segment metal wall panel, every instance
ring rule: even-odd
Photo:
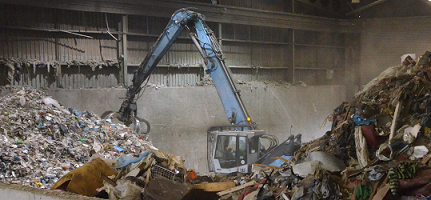
[[[149,51],[156,40],[156,38],[142,38],[144,37],[139,38],[133,37],[129,37],[128,44],[128,62],[131,64],[140,64],[143,60]]]
[[[282,43],[289,43],[291,39],[291,35],[289,29],[285,28],[271,28],[259,26],[254,26],[235,24],[222,24],[222,33],[223,39],[237,40],[246,41],[267,42]]]
[[[161,62],[159,63],[161,64],[177,66],[191,66],[189,65],[195,66],[201,64],[203,64],[203,59],[192,42],[188,40],[177,40],[172,46],[165,56],[163,57]]]
[[[106,30],[106,21],[107,19],[110,31],[117,31],[119,19],[117,15],[92,12],[75,11],[44,8],[1,4],[0,9],[2,9],[2,13],[0,23],[1,26],[15,26],[31,28],[58,29],[69,30],[96,31]]]
[[[255,71],[255,70],[251,68],[245,69],[247,68],[232,68],[231,70],[233,74],[233,79],[240,83],[245,82],[243,81],[247,82],[251,81],[256,80]]]
[[[275,68],[280,67],[285,67],[288,65],[288,61],[285,55],[285,50],[287,46],[288,45],[270,44],[253,44],[251,48],[252,64],[252,66],[263,67],[271,67]]]
[[[9,5],[1,5],[3,15],[1,15],[0,26],[4,27],[0,31],[3,49],[0,53],[0,57],[8,58],[12,57],[26,59],[34,59],[43,62],[55,60],[64,62],[96,60],[102,61],[102,57],[107,60],[112,60],[116,59],[116,42],[109,35],[93,35],[87,31],[102,31],[106,30],[106,21],[107,19],[111,31],[117,31],[117,16],[110,14],[94,13],[74,11],[49,9]],[[81,31],[85,34],[95,39],[91,39],[66,33],[59,30],[76,31]]]
[[[243,43],[225,42],[223,46],[222,47],[223,52],[225,56],[226,64],[229,66],[251,66],[251,60],[250,51],[251,53],[250,44],[248,43]]]
[[[116,74],[120,73],[117,67],[104,67],[100,68],[96,67],[94,71],[88,64],[102,64],[106,61],[115,61],[117,57],[117,45],[115,40],[106,34],[94,34],[106,30],[106,20],[111,31],[117,31],[117,16],[110,14],[96,13],[38,8],[8,5],[1,4],[2,13],[0,23],[3,27],[0,31],[0,46],[0,58],[13,59],[18,62],[41,64],[35,67],[31,64],[30,67],[25,67],[20,82],[14,82],[13,85],[28,85],[39,88],[41,87],[50,88],[81,88],[112,87],[118,85]],[[59,31],[60,30],[82,31],[86,35],[93,37],[93,39],[74,35]],[[63,64],[61,74],[55,75],[56,71],[51,65],[48,71],[48,64],[58,63]]]
[[[23,59],[44,62],[49,62],[58,61],[66,63],[67,62],[78,61],[85,62],[89,61],[116,60],[116,41],[109,39],[97,39],[99,40],[82,38],[64,37],[53,37],[53,35],[49,33],[17,30],[6,30],[0,30],[1,37],[0,42],[1,47],[0,50],[0,58],[10,58]]]
[[[221,0],[220,3],[222,5],[234,6],[238,7],[251,8],[252,2],[252,0],[240,0],[242,1],[234,0]]]
[[[316,32],[314,31],[296,30],[295,31],[295,43],[302,44],[315,44],[316,42],[315,43]]]
[[[62,71],[61,76],[53,77],[52,72],[46,73],[38,70],[41,74],[26,75],[25,80],[30,84],[37,87],[69,87],[74,88],[97,87],[108,87],[115,86],[118,81],[118,67],[113,71],[101,72],[92,70],[88,65],[95,65],[110,61],[117,62],[117,42],[114,37],[118,38],[117,31],[121,16],[116,14],[108,14],[97,12],[89,12],[9,5],[1,4],[0,8],[4,11],[0,16],[0,26],[4,27],[0,31],[0,58],[8,58],[23,59],[34,62],[52,63],[56,61],[66,66],[70,65],[71,72]],[[227,65],[244,68],[251,67],[238,76],[245,80],[268,80],[272,78],[279,80],[284,78],[286,67],[290,67],[289,44],[291,37],[289,29],[226,23],[222,24],[223,42],[222,48],[225,54]],[[151,79],[155,84],[175,87],[179,86],[196,84],[200,80],[202,73],[200,68],[196,68],[191,71],[187,66],[198,66],[203,64],[203,60],[190,39],[179,38],[158,64],[170,68],[161,68],[159,74],[155,74]],[[135,66],[142,62],[159,35],[164,29],[169,19],[168,17],[129,16],[128,57],[128,64]],[[313,62],[319,61],[324,67],[332,64],[334,58],[345,56],[336,52],[316,51],[310,52],[311,46],[302,54],[300,49],[296,55],[297,63],[306,64],[312,53]],[[311,40],[305,37],[304,42],[331,44],[338,40],[333,38],[334,33],[328,33],[316,36],[316,32],[312,32]],[[280,68],[280,70],[270,69],[253,72],[254,67]],[[208,23],[218,36],[218,23]],[[108,28],[115,34],[112,38],[107,32]],[[66,31],[74,31],[84,35],[71,34]],[[133,70],[129,70],[129,84],[132,79],[131,74]],[[185,32],[179,37],[187,37]]]
[[[159,65],[185,66],[195,66],[199,64],[203,64],[203,60],[192,41],[188,39],[178,39],[171,47],[166,54],[162,58],[159,63]],[[129,63],[134,65],[139,64],[143,61],[145,57],[154,44],[157,39],[153,38],[148,42],[148,38],[139,38],[137,39],[129,40],[128,45]]]
[[[257,72],[257,80],[259,81],[263,81],[267,80],[272,81],[287,81],[286,79],[286,75],[287,69],[258,69]]]
[[[29,33],[25,31],[9,30],[2,29],[0,32],[1,37],[0,42],[1,47],[0,50],[0,57],[5,58],[26,59],[31,60],[35,60],[50,61],[54,59],[55,51],[55,43],[51,38],[47,38],[49,35],[45,33]]]
[[[344,48],[340,48],[322,47],[317,47],[315,48],[316,54],[316,63],[317,63],[315,67],[320,68],[339,68],[343,67],[345,58],[344,53],[345,55]]]

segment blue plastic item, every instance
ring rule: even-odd
[[[116,169],[125,167],[129,165],[129,164],[136,163],[140,161],[144,158],[153,153],[151,151],[147,151],[143,153],[137,158],[132,157],[127,155],[123,155],[118,159],[115,167],[114,168]]]
[[[78,110],[75,110],[74,113],[76,116],[79,116],[83,113]]]
[[[280,167],[285,163],[283,160],[278,159],[276,160],[270,164],[271,166]],[[283,158],[287,160],[288,160],[293,156],[283,156],[285,155],[281,156]]]
[[[116,146],[114,146],[114,150],[115,149],[120,152],[124,151],[124,149],[120,147]]]
[[[369,125],[373,123],[374,123],[374,117],[367,119],[362,117],[357,114],[356,114],[353,116],[353,120],[356,126]]]
[[[43,128],[43,122],[41,120],[37,128],[39,129]]]

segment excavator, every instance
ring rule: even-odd
[[[176,11],[172,16],[168,24],[150,51],[134,73],[132,85],[127,88],[126,98],[122,103],[120,109],[116,112],[108,111],[101,115],[104,118],[116,118],[128,125],[133,125],[135,132],[139,132],[142,127],[142,122],[146,124],[148,133],[150,129],[150,125],[148,121],[137,117],[137,108],[136,101],[142,94],[143,89],[148,81],[150,75],[156,67],[158,63],[181,33],[182,33],[185,29],[202,57],[206,67],[209,72],[224,108],[228,120],[230,124],[225,126],[213,126],[207,132],[207,138],[208,161],[209,171],[213,171],[219,173],[230,173],[234,172],[247,173],[251,172],[251,166],[279,144],[275,136],[267,134],[263,130],[259,130],[256,123],[253,122],[246,109],[241,98],[240,93],[232,79],[231,70],[226,66],[224,57],[220,46],[213,32],[204,21],[205,17],[201,14],[191,10],[183,8]],[[263,139],[267,139],[263,143]]]

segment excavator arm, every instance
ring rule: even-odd
[[[138,123],[137,116],[137,110],[136,101],[143,87],[144,82],[147,81],[150,75],[159,62],[182,32],[186,29],[204,60],[206,66],[209,71],[214,83],[219,96],[225,109],[226,116],[231,124],[239,125],[244,124],[252,124],[251,120],[244,106],[240,96],[240,92],[236,87],[232,79],[230,69],[226,66],[220,46],[212,30],[207,25],[204,20],[204,16],[188,9],[180,9],[173,14],[168,24],[152,48],[138,68],[134,73],[132,84],[128,89],[126,97],[121,106],[116,116],[127,125],[134,123]]]
[[[210,73],[217,91],[225,110],[226,115],[230,123],[235,125],[248,124],[252,123],[250,118],[240,96],[240,92],[236,87],[231,75],[230,69],[226,66],[223,54],[220,46],[212,30],[207,26],[202,17],[198,17],[194,23],[194,31],[190,30],[189,34],[204,59],[206,66]]]
[[[248,173],[251,169],[251,164],[258,160],[263,148],[260,138],[266,138],[273,142],[269,149],[278,144],[275,137],[271,137],[261,130],[257,130],[257,125],[253,123],[241,99],[240,92],[236,87],[231,75],[230,69],[226,66],[223,54],[220,46],[213,32],[207,25],[204,20],[204,16],[188,9],[180,9],[175,12],[165,29],[143,61],[135,72],[132,80],[133,84],[127,88],[127,94],[118,112],[106,112],[102,114],[102,118],[111,118],[115,117],[122,121],[127,125],[134,124],[135,132],[140,133],[140,122],[144,121],[147,125],[147,134],[150,129],[150,125],[148,121],[137,117],[137,108],[136,101],[141,95],[142,90],[151,73],[156,67],[159,62],[182,32],[186,30],[201,55],[213,81],[223,106],[230,125],[226,126],[211,127],[208,133],[208,158],[209,170],[224,173],[230,173],[236,171]],[[231,155],[226,154],[225,149],[231,149]]]

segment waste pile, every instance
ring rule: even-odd
[[[178,195],[177,199],[181,199],[190,192],[191,187],[185,184],[186,171],[183,160],[179,156],[173,155],[154,149],[148,149],[137,157],[130,155],[124,154],[116,160],[103,159],[99,157],[93,159],[89,162],[63,176],[53,185],[51,189],[56,190],[58,189],[76,193],[87,196],[92,196],[109,199],[139,199],[145,194],[148,198],[165,199],[168,197],[172,199],[172,195]],[[174,190],[180,191],[177,194]],[[145,193],[143,192],[145,187]]]
[[[139,155],[149,148],[155,149],[152,144],[135,134],[127,127],[121,124],[115,124],[108,120],[102,120],[96,114],[86,111],[81,111],[61,106],[56,100],[39,90],[26,87],[17,88],[13,87],[7,87],[2,90],[10,90],[9,94],[0,98],[0,181],[7,183],[16,183],[41,188],[49,188],[62,177],[71,171],[87,163],[91,158],[116,159],[123,154]]]
[[[34,186],[49,187],[54,190],[64,190],[88,196],[119,200],[156,199],[184,200],[189,199],[231,199],[246,200],[257,199],[294,200],[327,199],[333,200],[344,199],[362,200],[405,199],[423,199],[431,196],[431,154],[429,154],[431,134],[431,52],[427,52],[416,60],[408,56],[401,65],[388,68],[364,87],[351,102],[344,102],[336,108],[330,118],[333,126],[320,138],[305,144],[291,156],[274,157],[274,162],[270,164],[253,164],[251,174],[234,173],[226,175],[200,176],[192,170],[187,170],[181,157],[160,151],[122,125],[99,119],[96,115],[62,107],[58,102],[39,91],[27,88],[17,89],[10,95],[0,99],[1,180],[5,182],[17,181]]]
[[[351,102],[343,102],[330,117],[332,128],[323,136],[302,146],[291,159],[273,158],[285,161],[283,165],[279,166],[267,165],[253,165],[253,174],[246,176],[237,176],[233,179],[244,184],[218,193],[222,199],[266,199],[289,200],[324,199],[356,199],[360,200],[371,199],[375,200],[390,199],[424,199],[431,196],[431,154],[429,154],[431,134],[431,52],[427,52],[417,60],[407,57],[401,65],[388,68],[364,87],[363,91],[359,91]]]

